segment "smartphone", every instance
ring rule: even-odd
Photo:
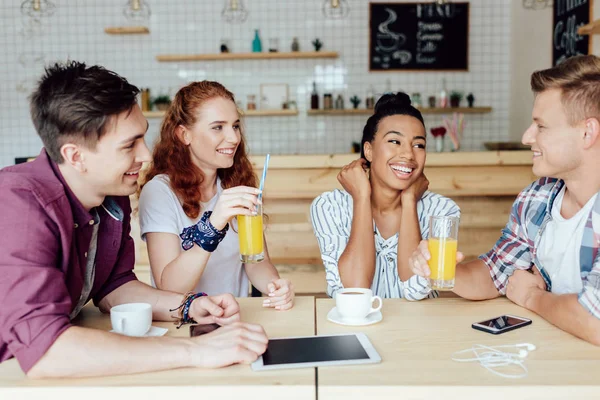
[[[214,324],[193,325],[190,326],[190,335],[191,337],[198,336],[209,333],[221,327],[217,324],[212,323]]]
[[[532,324],[532,320],[526,318],[510,315],[504,315],[495,318],[472,324],[473,329],[479,330],[493,334],[500,334]]]

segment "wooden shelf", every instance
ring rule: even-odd
[[[419,111],[423,114],[449,114],[454,113],[475,114],[490,113],[493,109],[490,107],[475,107],[471,108],[467,107],[461,107],[459,108],[419,108]],[[347,109],[341,110],[337,109],[325,110],[320,109],[318,110],[307,110],[307,115],[372,115],[374,111],[371,109],[360,108],[358,109]]]
[[[147,118],[163,118],[165,114],[165,111],[142,111],[143,115]]]
[[[277,109],[273,110],[242,110],[242,115],[245,116],[294,116],[298,115],[298,110],[294,109],[282,109],[280,110]]]
[[[104,29],[105,33],[110,34],[118,35],[141,34],[149,34],[150,32],[148,27],[140,26],[132,26],[130,27],[108,27]]]
[[[318,52],[279,52],[233,53],[205,54],[187,55],[179,54],[156,55],[156,59],[161,62],[195,61],[207,61],[230,60],[252,60],[275,59],[308,59],[331,58],[338,58],[338,52],[332,52],[320,51]]]
[[[492,107],[460,107],[458,108],[419,108],[419,111],[424,114],[449,114],[453,113],[476,114],[480,114],[489,113],[492,111]]]
[[[358,109],[331,109],[325,110],[321,109],[315,110],[311,109],[306,111],[308,115],[372,115],[374,111],[371,109],[360,108]]]
[[[242,111],[242,116],[249,116],[247,117],[256,116],[271,116],[275,117],[284,116],[294,116],[298,115],[298,110],[286,109],[278,110],[246,110]],[[162,111],[144,111],[143,114],[146,118],[163,118],[166,112]]]
[[[578,34],[581,35],[589,35],[600,34],[600,19],[599,19],[580,27],[578,30]]]

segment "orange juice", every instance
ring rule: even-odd
[[[262,214],[254,216],[249,216],[239,215],[237,216],[240,251],[242,262],[259,262],[264,259],[263,230],[263,219]]]
[[[430,238],[428,247],[431,257],[428,263],[431,272],[430,277],[433,289],[440,290],[451,290],[454,286],[457,246],[457,240],[445,238]]]

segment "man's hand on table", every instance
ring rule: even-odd
[[[516,270],[508,280],[506,295],[511,301],[520,306],[528,309],[532,309],[528,305],[528,301],[536,291],[546,292],[546,285],[541,275],[538,271],[536,267],[533,267],[533,273],[525,270]]]
[[[200,297],[194,300],[190,307],[189,315],[199,324],[208,324],[215,323],[219,325],[228,325],[240,321],[240,310],[239,305],[232,294],[220,294],[222,295]]]
[[[263,328],[260,325],[236,322],[230,325],[224,326],[208,334],[192,338],[193,344],[193,348],[191,352],[191,365],[203,368],[218,368],[236,364],[250,364],[266,351],[268,340],[267,336]]]

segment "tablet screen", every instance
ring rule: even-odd
[[[265,366],[272,365],[332,361],[369,359],[368,355],[355,335],[344,335],[340,336],[310,337],[302,338],[276,339],[270,340],[266,351],[263,355],[263,363]]]

